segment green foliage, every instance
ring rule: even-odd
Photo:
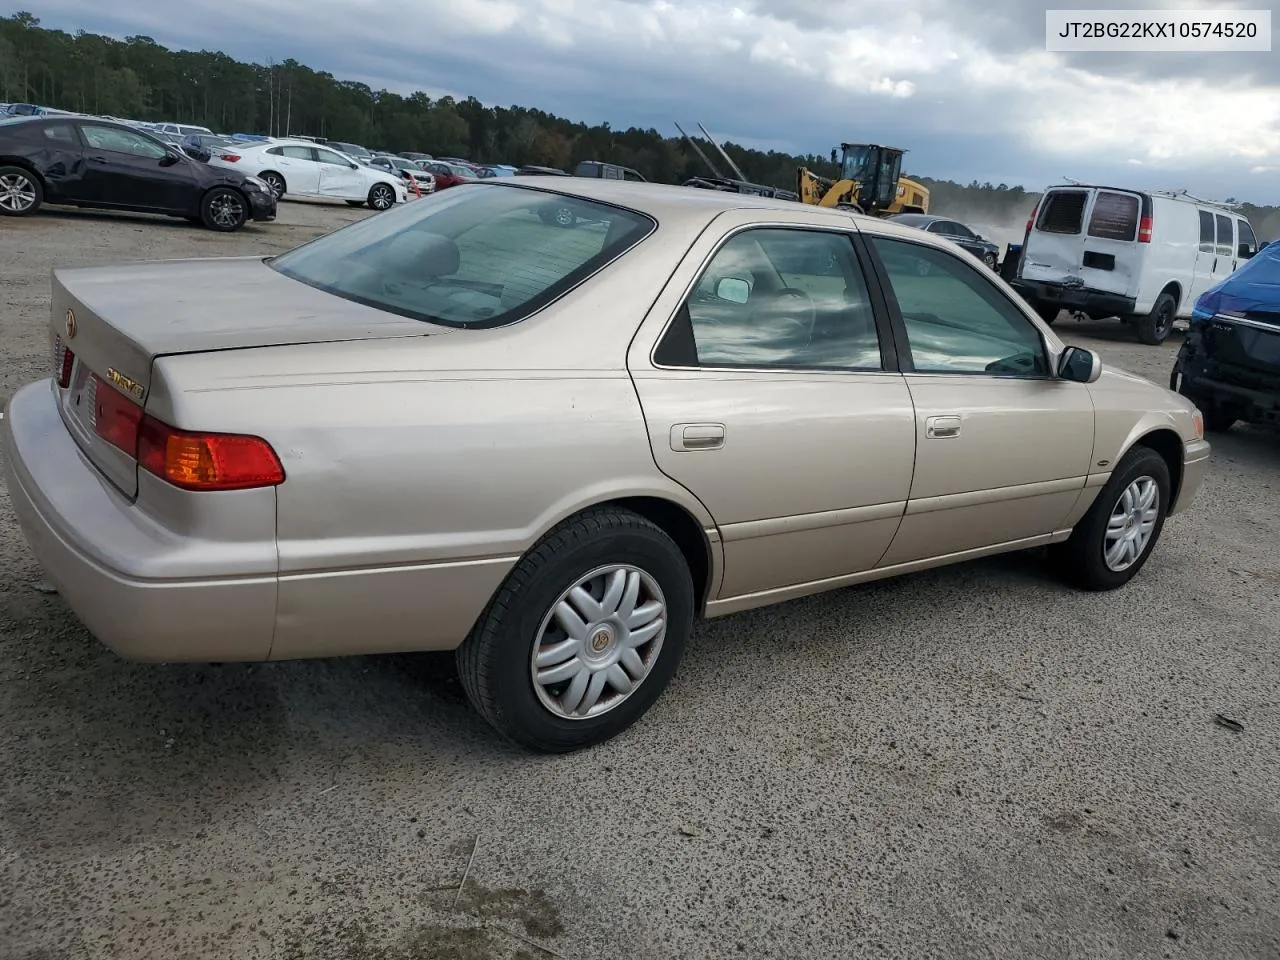
[[[30,102],[69,110],[139,120],[196,123],[224,133],[305,134],[361,144],[371,148],[468,157],[483,162],[548,165],[568,169],[587,158],[632,166],[653,182],[677,182],[712,173],[683,138],[665,136],[654,129],[613,130],[607,123],[590,127],[526,107],[488,107],[473,97],[432,99],[420,92],[406,96],[333,77],[290,59],[265,65],[240,62],[221,52],[171,50],[142,35],[121,40],[79,31],[74,35],[41,27],[39,19],[26,11],[0,18],[0,102]],[[988,222],[1013,222],[1026,217],[1038,197],[1019,186],[973,182],[967,185],[916,175],[931,189],[931,210],[960,218],[976,215]],[[794,156],[774,151],[764,152],[729,143],[722,145],[748,180],[795,190],[797,166],[803,165],[828,178],[838,171],[830,156]],[[1280,209],[1245,206],[1265,239],[1280,231]],[[723,174],[731,173],[711,146],[700,144]]]

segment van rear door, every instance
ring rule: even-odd
[[[1126,296],[1135,296],[1139,277],[1138,240],[1143,217],[1150,218],[1150,201],[1138,193],[1113,189],[1083,188],[1056,188],[1046,193],[1022,255],[1022,277],[1028,280],[1057,283]]]

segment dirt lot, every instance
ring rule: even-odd
[[[1243,427],[1215,441],[1214,469],[1191,513],[1170,521],[1156,555],[1129,589],[1102,596],[1076,594],[1045,576],[1034,557],[1008,557],[826,595],[702,625],[672,689],[642,724],[599,750],[567,758],[530,757],[500,745],[465,703],[448,657],[403,657],[243,666],[172,667],[125,664],[88,637],[42,578],[0,496],[0,960],[242,960],[481,960],[485,958],[1022,958],[1280,958],[1280,508],[1280,437]],[[68,213],[0,223],[0,403],[21,383],[47,374],[47,278],[52,265],[278,251],[368,212],[286,202],[280,222],[226,237],[172,221]],[[1142,348],[1115,325],[1065,323],[1064,333],[1119,365],[1164,381],[1177,344]],[[1215,713],[1240,721],[1239,732],[1215,724]]]

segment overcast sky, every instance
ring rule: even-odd
[[[652,127],[671,135],[700,121],[717,137],[763,148],[824,153],[841,140],[872,140],[909,148],[906,170],[945,179],[1020,183],[1034,190],[1067,177],[1139,187],[1187,189],[1202,196],[1280,203],[1280,60],[1272,53],[1046,54],[1044,5],[1025,0],[533,0],[183,0],[179,5],[153,0],[26,0],[13,9],[29,9],[49,27],[117,35],[145,34],[169,46],[218,49],[245,61],[292,58],[339,76],[406,93],[473,95],[489,104],[533,106],[574,120]],[[1267,8],[1271,0],[1238,3],[1125,0],[1126,8]],[[1100,1],[1055,0],[1054,8],[1109,7]]]

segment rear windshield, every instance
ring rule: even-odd
[[[1095,200],[1089,223],[1088,236],[1097,238],[1124,241],[1135,240],[1139,217],[1139,200],[1137,196],[1107,191],[1099,191]]]
[[[1036,227],[1041,232],[1072,235],[1079,234],[1082,228],[1083,215],[1088,193],[1082,190],[1057,190],[1049,193],[1042,204]]]
[[[456,187],[373,216],[319,238],[267,261],[282,274],[340,297],[411,318],[451,327],[486,328],[515,323],[551,302],[645,238],[657,225],[652,219],[637,212],[597,202],[492,181]],[[571,210],[574,222],[562,214]]]

